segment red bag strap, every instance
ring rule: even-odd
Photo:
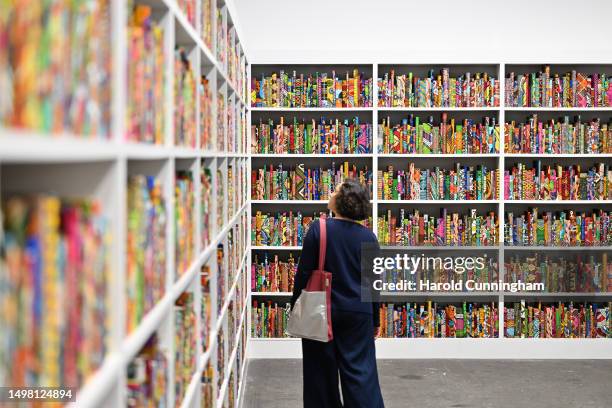
[[[325,215],[321,215],[320,220],[320,239],[319,256],[319,260],[318,271],[324,271],[324,266],[326,255],[326,220]]]

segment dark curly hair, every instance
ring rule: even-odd
[[[336,197],[336,211],[343,217],[358,221],[366,219],[370,212],[370,196],[368,188],[355,179],[347,179],[341,184]]]

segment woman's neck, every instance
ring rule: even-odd
[[[358,221],[348,218],[340,216],[341,215],[336,214],[334,217],[334,218],[346,221],[354,222],[355,223],[359,223]]]

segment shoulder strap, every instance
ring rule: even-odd
[[[320,271],[324,270],[324,267],[326,255],[326,220],[325,216],[320,216],[320,238],[319,257],[319,261],[318,270]]]

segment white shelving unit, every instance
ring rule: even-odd
[[[103,363],[78,391],[73,407],[122,407],[127,405],[127,367],[150,337],[156,333],[168,364],[165,406],[202,407],[202,375],[208,363],[212,363],[217,377],[218,364],[224,364],[225,378],[214,378],[213,384],[224,384],[215,391],[215,407],[239,406],[239,392],[245,371],[247,314],[248,236],[248,191],[245,186],[249,157],[246,138],[247,110],[248,62],[244,48],[239,39],[240,28],[235,25],[225,0],[213,0],[209,2],[212,19],[212,48],[203,41],[203,10],[206,0],[195,0],[195,26],[191,23],[176,0],[132,0],[132,4],[150,6],[152,18],[163,30],[163,57],[165,66],[163,143],[158,145],[126,141],[127,65],[131,62],[128,53],[128,0],[111,0],[112,100],[111,128],[107,139],[95,139],[66,133],[52,134],[0,126],[0,196],[16,193],[54,193],[61,197],[90,197],[98,199],[110,224],[112,239],[111,263],[112,277],[106,301],[110,310],[110,332],[108,336],[108,350]],[[127,177],[132,174],[155,175],[162,185],[166,212],[166,287],[163,295],[129,333],[126,327],[126,291]],[[194,95],[197,138],[193,147],[174,145],[174,63],[175,47],[181,45],[188,54],[197,85],[202,74],[208,79],[211,91],[211,134],[215,148],[217,136],[223,139],[224,150],[200,149],[200,94]],[[184,291],[193,293],[197,343],[196,359],[191,379],[182,396],[174,395],[175,327],[174,323],[175,301]],[[193,256],[186,271],[177,270],[174,263],[175,241],[175,172],[181,169],[191,170],[194,184],[194,206],[186,211],[191,211],[193,239]],[[210,168],[213,179],[212,204],[214,213],[221,209],[225,217],[219,222],[212,213],[209,240],[205,245],[201,239],[201,169]],[[205,264],[210,267],[211,314],[207,349],[203,350],[200,271]],[[228,30],[225,61],[232,60],[237,68],[230,79],[229,66],[218,59],[216,19],[217,9],[221,13],[223,24]],[[224,256],[219,270],[228,275],[222,282],[217,277],[217,245],[223,245]],[[217,307],[217,288],[223,281],[227,288],[223,303]],[[225,360],[218,359],[218,339],[224,342]],[[228,169],[233,171],[232,196],[228,197]],[[218,111],[217,95],[225,97],[224,111]],[[217,202],[217,186],[224,186],[224,199]],[[234,373],[232,395],[228,395],[230,373]],[[224,121],[224,130],[217,129],[217,117]],[[230,327],[229,313],[234,313],[234,327]],[[230,139],[232,132],[235,136],[233,146]],[[217,180],[217,170],[223,178]],[[216,336],[222,330],[224,337]]]
[[[277,154],[251,154],[251,168],[255,169],[264,164],[297,163],[299,159],[308,164],[314,159],[331,161],[359,159],[373,169],[373,229],[377,233],[377,217],[386,210],[404,207],[435,211],[439,208],[466,209],[473,208],[495,210],[499,219],[499,235],[503,241],[505,215],[509,205],[513,210],[535,206],[559,208],[564,206],[581,208],[608,207],[610,202],[576,201],[503,201],[503,176],[499,181],[499,197],[495,200],[378,200],[376,171],[391,163],[398,169],[406,169],[408,162],[417,162],[422,169],[457,162],[470,165],[485,162],[488,167],[498,168],[501,173],[516,160],[572,160],[587,164],[593,161],[610,163],[611,154],[543,155],[506,154],[504,146],[504,122],[511,120],[525,121],[530,113],[555,117],[573,113],[600,117],[608,123],[611,108],[514,108],[504,106],[504,78],[509,71],[523,72],[526,66],[493,62],[478,63],[446,64],[422,62],[401,64],[372,64],[349,63],[329,64],[313,62],[305,64],[264,61],[251,64],[251,76],[259,78],[264,73],[277,72],[281,68],[288,72],[306,73],[310,71],[329,72],[334,69],[341,74],[347,65],[373,74],[373,108],[295,108],[251,107],[251,126],[271,118],[276,121],[283,114],[287,124],[295,117],[311,119],[315,114],[333,120],[335,115],[350,115],[355,111],[361,111],[361,123],[374,123],[373,152],[361,155]],[[491,292],[473,294],[451,293],[428,293],[427,299],[452,302],[452,298],[476,301],[494,299],[501,314],[499,318],[499,338],[481,339],[378,339],[377,344],[377,358],[538,358],[612,358],[612,350],[609,339],[526,339],[504,338],[503,313],[505,299],[512,302],[522,299],[547,301],[590,300],[596,302],[612,300],[611,293],[525,293]],[[448,112],[449,116],[460,119],[464,117],[479,119],[486,116],[495,117],[500,127],[500,152],[495,154],[386,154],[378,152],[376,125],[388,116],[396,120],[411,113],[424,117],[431,116],[438,119],[441,112]],[[393,66],[398,74],[425,71],[430,68],[450,67],[459,71],[483,72],[484,67],[500,81],[500,107],[457,108],[419,107],[378,107],[376,79]],[[250,338],[249,358],[301,358],[300,339],[284,338]],[[518,254],[530,251],[562,252],[585,251],[589,253],[610,252],[610,247],[555,248],[551,247],[520,247],[506,246],[500,241],[499,245],[484,247],[404,247],[416,251],[475,251],[493,252],[503,261],[505,253]],[[268,204],[284,204],[278,211],[293,210],[312,211],[312,204],[324,205],[325,201],[318,202],[287,200],[251,200],[250,205],[251,212],[277,210]],[[252,254],[269,251],[275,255],[291,252],[299,254],[300,247],[255,246],[251,243],[250,249]],[[273,301],[280,305],[288,301],[291,293],[252,292],[250,298]],[[609,72],[612,64],[600,65],[591,66]],[[500,265],[499,279],[503,280],[504,272]],[[425,300],[424,294],[411,297]],[[540,67],[540,61],[528,67]],[[569,70],[570,64],[561,69]]]

